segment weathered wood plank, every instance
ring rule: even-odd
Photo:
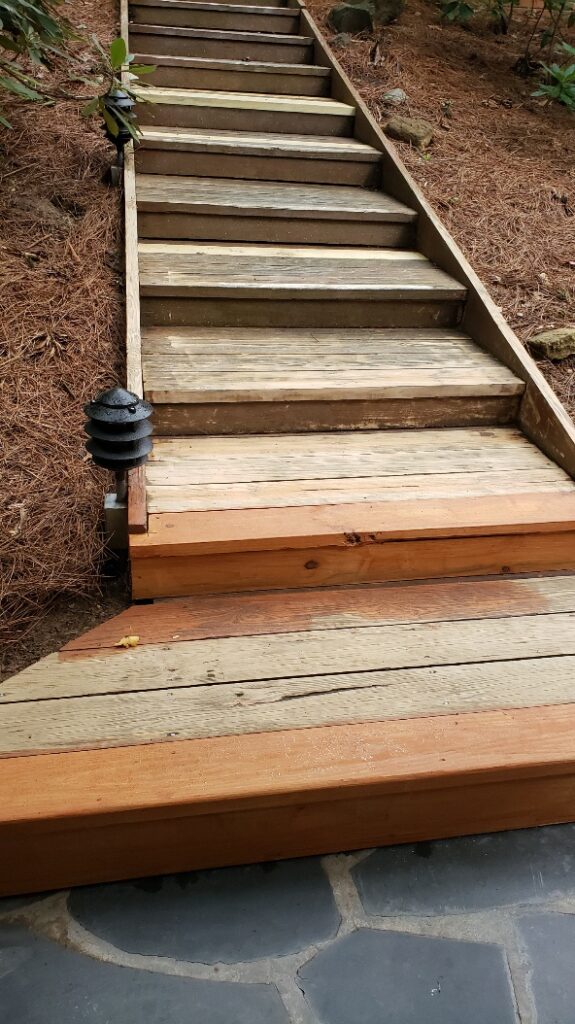
[[[155,742],[177,737],[185,739],[277,731],[402,718],[428,717],[511,708],[573,703],[575,692],[575,656],[546,656],[533,659],[376,671],[268,680],[190,687],[174,685],[171,689],[131,692],[9,704],[0,709],[2,724],[1,754],[64,750]],[[508,648],[515,651],[525,645],[525,633],[521,629],[519,641]],[[98,665],[96,658],[83,663],[82,675]],[[69,662],[58,669],[72,668],[77,675],[79,665]],[[121,659],[111,659],[111,666],[122,665]],[[150,647],[141,654],[152,655]]]
[[[372,687],[385,689],[385,672],[389,672],[390,708],[393,704],[395,688],[409,682],[406,671],[428,667],[465,666],[473,673],[477,664],[494,663],[500,664],[503,700],[508,693],[502,663],[520,659],[516,675],[519,682],[521,666],[529,659],[551,658],[557,660],[575,653],[575,610],[566,613],[480,619],[371,626],[365,625],[274,634],[218,638],[103,651],[88,660],[61,660],[56,653],[48,656],[4,682],[0,699],[0,721],[5,721],[5,706],[17,703],[23,705],[50,700],[168,690],[209,687],[214,691],[224,687],[223,713],[238,703],[250,707],[277,701],[277,693],[291,690],[294,696],[337,692],[338,688],[362,693]],[[426,700],[427,690],[418,686],[418,675],[414,672],[412,693],[405,696],[419,705]],[[224,688],[228,683],[259,683],[246,689],[243,701],[226,700],[239,695]],[[575,700],[575,671],[571,678],[571,693]],[[290,706],[278,710],[286,715],[289,724]],[[23,727],[28,724],[27,713],[21,710]],[[208,698],[206,693],[198,698],[200,708]]]
[[[575,611],[575,579],[567,574],[545,577],[487,580],[460,580],[398,585],[341,587],[314,591],[286,591],[282,594],[238,594],[170,599],[150,605],[134,605],[66,644],[59,659],[80,658],[105,648],[122,652],[113,646],[125,635],[139,635],[139,645],[169,643],[215,637],[241,636],[366,625],[388,625],[413,622],[456,621],[464,619],[542,615]]]

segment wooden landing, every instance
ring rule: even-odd
[[[570,820],[575,813],[575,576],[465,581],[185,599],[133,607],[6,682],[0,695],[0,840],[2,852],[0,895],[154,873]],[[137,648],[115,646],[126,634],[139,636]]]

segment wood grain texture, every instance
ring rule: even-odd
[[[293,35],[281,35],[270,33],[255,33],[224,31],[209,29],[189,29],[139,25],[133,27],[130,33],[130,46],[146,57],[159,55],[252,61],[260,63],[310,63],[313,45],[312,39]]]
[[[469,289],[462,325],[478,344],[486,349],[523,379],[527,385],[520,414],[520,423],[525,432],[535,443],[572,476],[575,476],[575,425],[536,365],[507,323],[469,263],[439,219],[400,159],[394,146],[385,136],[328,46],[324,37],[307,10],[298,0],[293,0],[301,8],[301,30],[314,38],[314,61],[332,70],[332,94],[336,98],[354,105],[356,109],[354,133],[358,139],[380,151],[382,155],[382,170],[386,191],[419,212],[418,229],[418,246],[425,255],[463,283]]]
[[[438,577],[545,572],[575,568],[575,546],[572,532],[428,539],[332,547],[201,555],[166,558],[134,558],[132,565],[133,598],[176,597],[197,594],[345,585],[350,584],[433,579]]]
[[[572,820],[575,813],[573,757],[575,706],[549,707],[308,730],[42,756],[42,788],[37,785],[37,758],[13,758],[0,763],[3,867],[0,892],[5,895],[92,882],[386,844]]]
[[[168,0],[155,0],[154,4],[135,3],[130,5],[132,22],[133,27],[141,24],[157,26],[200,28],[250,32],[280,33],[297,33],[299,24],[299,13],[297,9],[254,6],[242,6],[231,4],[187,3],[183,0],[172,2]]]
[[[84,657],[105,648],[122,654],[114,645],[125,635],[140,635],[139,645],[169,643],[215,637],[242,636],[366,625],[386,625],[407,622],[423,622],[557,613],[575,611],[575,580],[569,574],[544,577],[487,580],[447,580],[436,583],[412,583],[330,588],[313,591],[286,591],[282,593],[238,594],[171,599],[148,605],[134,605],[67,644],[59,655],[60,660]]]
[[[154,55],[154,71],[148,78],[151,84],[171,88],[192,88],[240,92],[318,96],[329,96],[330,73],[328,69],[306,65],[294,65],[200,58],[172,57],[168,55]],[[145,56],[135,54],[136,62],[146,62]]]

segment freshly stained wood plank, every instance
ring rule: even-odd
[[[393,477],[352,478],[348,479],[299,480],[295,482],[275,482],[219,485],[215,484],[147,486],[147,496],[150,514],[194,513],[210,510],[270,508],[345,504],[352,502],[406,502],[418,495],[418,501],[456,500],[490,495],[496,495],[500,501],[513,494],[524,493],[573,494],[570,480],[558,481],[555,468],[551,468],[510,477],[509,471],[481,473],[479,478],[472,478],[469,473],[417,475],[404,479]]]
[[[329,629],[363,625],[387,625],[405,622],[418,622],[552,614],[575,610],[575,579],[567,574],[545,577],[487,580],[441,581],[437,583],[327,588],[315,591],[286,591],[280,595],[272,593],[223,595],[165,600],[151,605],[134,605],[68,643],[61,652],[60,659],[81,658],[103,648],[124,653],[114,646],[124,635],[140,635],[139,645],[170,643],[214,637],[243,636],[304,630]]]
[[[290,588],[332,586],[349,584],[434,579],[439,577],[544,572],[575,568],[575,546],[572,532],[543,533],[456,537],[328,547],[254,551],[172,557],[132,558],[133,598],[170,597],[235,591],[278,590]]]
[[[152,644],[127,650],[103,652],[79,664],[78,660],[61,661],[56,654],[47,656],[3,683],[0,699],[0,722],[6,705],[17,703],[22,705],[49,699],[209,687],[217,688],[228,683],[251,683],[243,695],[248,706],[266,702],[267,684],[276,679],[282,688],[292,681],[294,696],[310,691],[332,693],[335,685],[331,678],[335,673],[344,689],[361,690],[384,685],[383,672],[450,665],[475,665],[479,663],[561,657],[575,654],[575,610],[567,613],[484,619],[337,628],[335,634],[332,629],[178,642],[174,644]],[[572,695],[575,699],[575,672],[572,679]]]
[[[320,114],[324,116],[352,117],[355,109],[348,104],[341,103],[329,98],[235,93],[231,92],[187,89],[173,89],[148,86],[144,89],[136,90],[135,94],[152,104],[208,107],[213,108],[228,108],[236,110],[269,111],[303,114]]]
[[[252,214],[259,212],[288,217],[295,215],[317,219],[370,219],[383,222],[412,223],[416,215],[405,206],[379,192],[343,186],[321,186],[253,181],[234,182],[226,179],[160,175],[149,175],[138,175],[136,183],[139,210],[154,212],[199,212],[215,207],[234,213],[248,212]]]
[[[573,796],[573,705],[563,706],[305,730],[42,756],[42,787],[37,786],[38,761],[35,757],[13,758],[2,762],[2,805],[3,895],[79,884],[227,864],[417,840],[571,820],[575,811]]]
[[[331,504],[261,509],[247,508],[150,517],[148,534],[132,542],[132,558],[169,557],[192,555],[222,554],[226,552],[330,548],[337,546],[344,548],[426,538],[476,536],[571,533],[575,549],[575,490],[570,493],[507,493],[503,503],[500,495],[432,500],[423,495],[416,500],[368,502],[363,499],[354,504]]]
[[[227,247],[206,244],[141,242],[139,247],[140,289],[142,296],[216,298],[232,295],[236,298],[249,298],[259,295],[281,299],[326,298],[341,301],[353,298],[399,300],[426,298],[441,300],[463,299],[465,292],[457,282],[415,254],[384,250],[353,250],[324,251],[311,249],[307,252],[289,248],[231,245]]]
[[[2,724],[1,753],[5,754],[76,749],[160,741],[172,738],[188,739],[402,718],[426,717],[509,708],[572,703],[575,693],[575,656],[566,656],[506,661],[316,676],[239,683],[215,685],[123,693],[9,704],[0,709]],[[94,665],[94,661],[83,662],[83,672]]]

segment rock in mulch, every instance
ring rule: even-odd
[[[328,21],[330,25],[336,32],[355,34],[365,31],[372,32],[375,24],[386,25],[396,20],[403,10],[405,0],[355,0],[351,0],[336,5],[328,14]]]
[[[529,346],[533,354],[542,358],[547,358],[554,361],[560,361],[575,354],[575,325],[543,332],[529,339]]]
[[[387,91],[382,97],[384,102],[388,104],[397,106],[406,103],[408,99],[407,95],[401,87]]]
[[[329,12],[328,19],[330,26],[340,34],[355,34],[366,30],[372,32],[374,24],[374,9],[370,2],[356,4],[344,3],[339,4]]]
[[[384,128],[385,132],[390,138],[409,143],[420,149],[424,149],[431,143],[434,133],[434,128],[430,123],[422,119],[416,118],[412,118],[394,117],[388,121]]]

